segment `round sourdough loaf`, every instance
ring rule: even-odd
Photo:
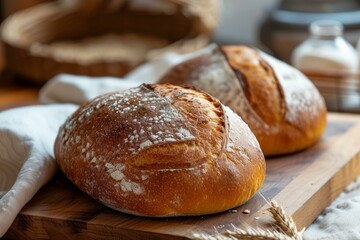
[[[192,85],[207,92],[221,101],[224,105],[228,106],[241,117],[249,126],[259,141],[263,153],[267,156],[291,153],[304,149],[314,144],[322,135],[326,126],[326,107],[323,99],[314,85],[300,72],[291,66],[255,49],[240,45],[219,47],[215,45],[211,45],[208,52],[175,66],[161,79],[159,83],[169,83],[177,85]]]
[[[168,85],[153,85],[140,86],[123,92],[115,92],[100,96],[82,106],[68,119],[60,130],[55,143],[55,158],[64,174],[79,188],[100,202],[114,209],[127,213],[144,216],[175,216],[208,214],[223,211],[241,205],[252,197],[262,185],[265,177],[265,164],[264,157],[256,138],[241,118],[208,94],[194,89]]]

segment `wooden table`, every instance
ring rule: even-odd
[[[264,197],[268,200],[276,199],[294,219],[300,228],[307,226],[317,217],[360,172],[360,116],[330,113],[327,132],[319,143],[309,150],[293,155],[278,158],[268,159],[268,166],[266,182],[258,194],[246,204],[238,208],[236,212],[227,212],[203,217],[155,219],[134,217],[111,210],[96,202],[78,190],[60,174],[44,187],[23,210],[16,219],[6,236],[15,239],[42,238],[62,238],[78,237],[84,239],[91,237],[98,239],[185,239],[191,237],[194,231],[203,231],[212,233],[236,226],[262,226],[261,222],[255,219],[266,210],[266,203]],[[40,87],[29,84],[14,78],[4,70],[0,76],[0,111],[14,107],[34,104],[38,104],[37,95]],[[245,209],[251,209],[251,214],[245,215],[241,212]],[[4,67],[4,63],[0,60],[0,70]]]
[[[308,226],[338,195],[360,172],[360,116],[330,113],[327,132],[319,143],[309,150],[293,155],[270,159],[267,162],[267,176],[264,186],[256,196],[246,204],[238,208],[236,213],[228,212],[203,217],[158,219],[140,218],[124,214],[108,209],[82,193],[60,174],[40,191],[18,216],[6,236],[13,239],[44,238],[53,238],[61,235],[66,238],[77,237],[84,239],[91,237],[98,239],[125,239],[182,239],[191,237],[194,231],[204,231],[212,234],[216,231],[230,229],[234,226],[264,226],[256,217],[264,218],[262,214],[268,206],[264,200],[276,199],[284,208],[287,213],[293,217],[299,228]],[[19,82],[11,82],[6,76],[0,80],[0,110],[23,105],[38,104],[37,97],[39,87]],[[241,212],[245,209],[251,210],[251,214],[245,215]]]
[[[0,43],[0,110],[2,110],[18,106],[30,105],[34,104],[38,104],[37,97],[40,86],[35,85],[25,81],[22,79],[14,77],[12,74],[5,69],[6,62],[4,61],[2,45]]]
[[[31,88],[25,87],[20,87],[18,88],[13,85],[10,87],[4,87],[0,86],[0,110],[4,110],[10,108],[21,106],[29,105],[38,104],[37,98],[38,90],[36,87],[29,87]]]

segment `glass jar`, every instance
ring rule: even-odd
[[[356,72],[358,69],[358,57],[355,48],[343,38],[343,26],[340,22],[331,20],[321,20],[313,22],[310,26],[310,37],[298,46],[293,52],[291,61],[292,65],[301,70],[307,72],[341,71]]]

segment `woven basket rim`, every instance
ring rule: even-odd
[[[66,61],[62,62],[55,59],[50,56],[43,56],[35,55],[30,52],[31,41],[26,42],[26,33],[21,31],[28,31],[32,26],[28,23],[32,20],[42,19],[57,13],[54,18],[60,17],[64,15],[72,13],[75,9],[65,8],[58,2],[52,2],[42,3],[32,7],[15,13],[11,15],[1,24],[0,31],[0,35],[4,44],[9,68],[16,74],[20,75],[30,80],[41,84],[47,81],[51,77],[61,72],[66,73],[94,76],[116,76],[121,77],[138,65],[147,61],[155,59],[165,51],[170,50],[181,53],[185,53],[197,50],[205,46],[209,41],[212,29],[214,31],[215,24],[209,23],[206,17],[204,18],[206,14],[199,11],[199,5],[209,3],[209,1],[216,2],[221,0],[206,0],[192,1],[178,0],[166,0],[177,3],[180,7],[187,8],[187,12],[194,13],[194,27],[193,31],[199,31],[173,42],[163,48],[155,49],[152,59],[145,59],[136,64],[132,64],[127,61],[101,61],[86,65],[82,65],[77,62]],[[213,12],[218,11],[217,4],[214,4]],[[188,5],[191,1],[193,5]],[[211,18],[216,19],[216,15]],[[115,68],[115,73],[111,72]]]
[[[30,28],[27,25],[34,20],[38,20],[44,18],[49,17],[56,13],[60,16],[76,12],[76,9],[73,9],[66,7],[59,2],[46,2],[17,12],[7,17],[0,26],[0,36],[3,41],[11,45],[21,48],[26,48],[33,43],[31,42],[27,43],[23,43],[22,33]],[[210,37],[210,36],[217,25],[213,24],[212,25],[209,30],[209,15],[201,12],[198,8],[191,8],[188,4],[192,2],[195,3],[203,2],[204,0],[195,1],[193,0],[186,1],[182,0],[157,0],[160,1],[169,1],[190,10],[187,11],[194,14],[190,16],[184,15],[193,21],[193,27],[192,31],[189,35],[190,38],[198,35]],[[212,11],[214,12],[219,11],[218,7],[221,4],[214,4]],[[215,3],[220,1],[218,0],[208,0]],[[37,24],[32,24],[32,28],[37,27]],[[219,13],[214,16],[216,19]]]

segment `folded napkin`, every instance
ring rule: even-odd
[[[38,190],[54,176],[56,169],[56,165],[53,159],[53,146],[56,135],[60,125],[65,121],[66,117],[72,113],[77,107],[76,105],[62,104],[63,105],[36,106],[19,108],[6,111],[0,113],[0,190],[2,196],[0,200],[0,237],[3,236],[15,218],[22,208],[35,194]]]
[[[0,226],[0,237],[5,233],[21,209],[43,185],[52,178],[56,170],[56,166],[53,156],[53,144],[59,127],[72,112],[76,109],[78,105],[65,104],[53,104],[56,103],[69,103],[80,104],[101,94],[112,91],[127,89],[145,83],[156,83],[161,76],[172,66],[197,55],[210,50],[204,49],[192,54],[183,55],[169,54],[157,61],[139,67],[122,79],[116,78],[94,78],[64,74],[59,75],[50,80],[40,91],[39,98],[42,103],[53,103],[52,105],[26,107],[0,112]],[[360,177],[340,195],[304,233],[304,239],[360,239],[360,181]]]
[[[88,100],[107,92],[123,90],[138,86],[143,83],[155,83],[173,66],[186,60],[211,51],[211,48],[216,46],[212,44],[210,47],[202,49],[196,52],[182,55],[171,53],[165,55],[157,61],[142,65],[123,78],[103,77],[91,78],[91,77],[62,74],[57,76],[52,79],[40,90],[39,99],[41,103],[71,103],[80,104]]]

